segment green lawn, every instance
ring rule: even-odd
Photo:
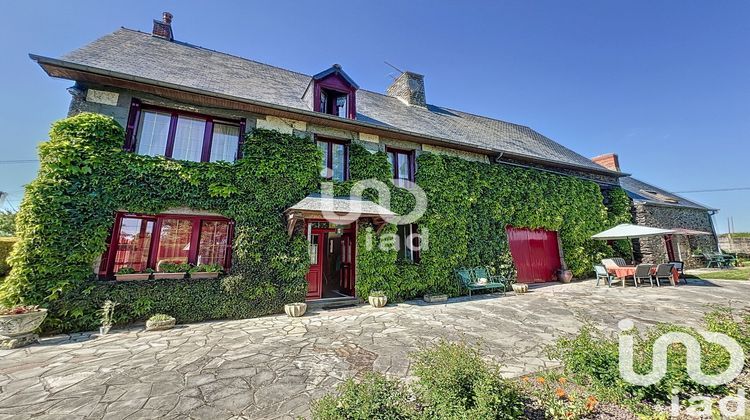
[[[694,272],[686,276],[689,278],[698,278],[708,280],[750,280],[750,267],[745,267],[743,268],[736,268],[720,270],[708,272]]]

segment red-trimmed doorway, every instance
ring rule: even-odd
[[[310,260],[310,268],[306,277],[308,283],[307,300],[348,297],[353,297],[355,293],[356,230],[356,223],[345,225],[339,225],[319,220],[305,220],[305,230],[308,239]]]
[[[521,283],[538,283],[556,281],[556,273],[561,267],[561,262],[557,232],[540,229],[533,230],[508,226],[506,230],[511,253],[517,272],[517,281]]]

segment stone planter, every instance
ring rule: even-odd
[[[371,306],[378,308],[384,307],[387,303],[387,296],[383,295],[384,296],[372,296],[372,295],[368,297],[368,300]]]
[[[562,282],[563,283],[569,283],[572,281],[573,275],[571,271],[569,270],[558,270],[558,280]]]
[[[102,335],[107,335],[111,328],[111,325],[108,325],[104,326],[100,326],[99,329],[99,334]]]
[[[24,314],[10,315],[4,315],[0,316],[0,349],[12,349],[24,346],[33,343],[38,342],[38,335],[32,332],[39,327],[47,315],[47,309],[39,309],[38,311],[30,312]]]
[[[513,290],[516,294],[523,294],[528,292],[528,284],[522,283],[515,283],[511,285]]]
[[[300,317],[304,315],[306,311],[307,307],[307,303],[291,303],[284,306],[285,313],[290,317]]]
[[[428,294],[423,297],[424,301],[430,303],[446,302],[448,299],[448,295],[446,294]]]
[[[213,279],[218,277],[220,273],[218,272],[191,272],[190,274],[190,278],[195,279]]]
[[[132,274],[116,274],[115,277],[116,281],[131,281],[148,280],[152,274],[148,273],[134,273]]]
[[[173,317],[171,319],[155,321],[149,320],[146,323],[146,331],[152,331],[167,330],[173,328],[175,325],[176,321]]]
[[[162,273],[158,272],[153,274],[155,280],[168,279],[181,279],[185,278],[186,274],[187,273],[181,272],[183,273]]]

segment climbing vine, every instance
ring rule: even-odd
[[[179,161],[124,152],[124,130],[109,117],[85,113],[54,123],[49,140],[40,146],[41,167],[37,179],[29,184],[17,218],[19,240],[10,257],[13,270],[0,287],[0,304],[38,304],[51,310],[44,327],[47,331],[79,331],[97,327],[97,310],[107,298],[119,302],[115,322],[126,323],[144,319],[156,312],[173,314],[181,323],[209,319],[253,317],[280,311],[284,303],[304,300],[309,261],[305,236],[287,234],[283,211],[312,192],[320,191],[320,153],[309,139],[257,128],[244,141],[243,158],[233,163],[204,163]],[[569,268],[579,276],[591,270],[592,263],[611,251],[606,245],[589,239],[593,233],[629,217],[629,202],[622,190],[610,192],[610,208],[604,207],[602,194],[595,183],[533,170],[474,162],[424,152],[418,159],[417,184],[426,191],[429,200],[426,214],[417,222],[421,233],[428,235],[428,248],[422,250],[419,264],[397,260],[397,251],[378,246],[386,236],[396,233],[396,226],[388,225],[378,234],[368,220],[360,221],[357,243],[357,294],[365,297],[371,289],[384,289],[392,299],[412,298],[427,292],[458,294],[452,270],[460,266],[488,265],[507,276],[514,273],[504,229],[509,225],[558,231]],[[116,211],[156,214],[178,206],[218,213],[235,220],[232,273],[217,280],[158,280],[119,283],[95,280],[91,264],[104,253]],[[392,176],[386,155],[353,143],[350,150],[350,181],[335,184],[336,195],[347,195],[355,181],[374,178],[387,183]],[[415,205],[411,193],[390,184],[392,210],[403,215]],[[365,197],[376,200],[378,195],[368,190]]]

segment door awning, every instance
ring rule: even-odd
[[[356,197],[322,197],[318,194],[311,194],[289,208],[285,212],[288,224],[288,233],[292,235],[296,221],[307,219],[320,219],[339,224],[349,224],[361,218],[372,218],[375,225],[381,228],[385,223],[385,219],[396,214],[374,202]]]

